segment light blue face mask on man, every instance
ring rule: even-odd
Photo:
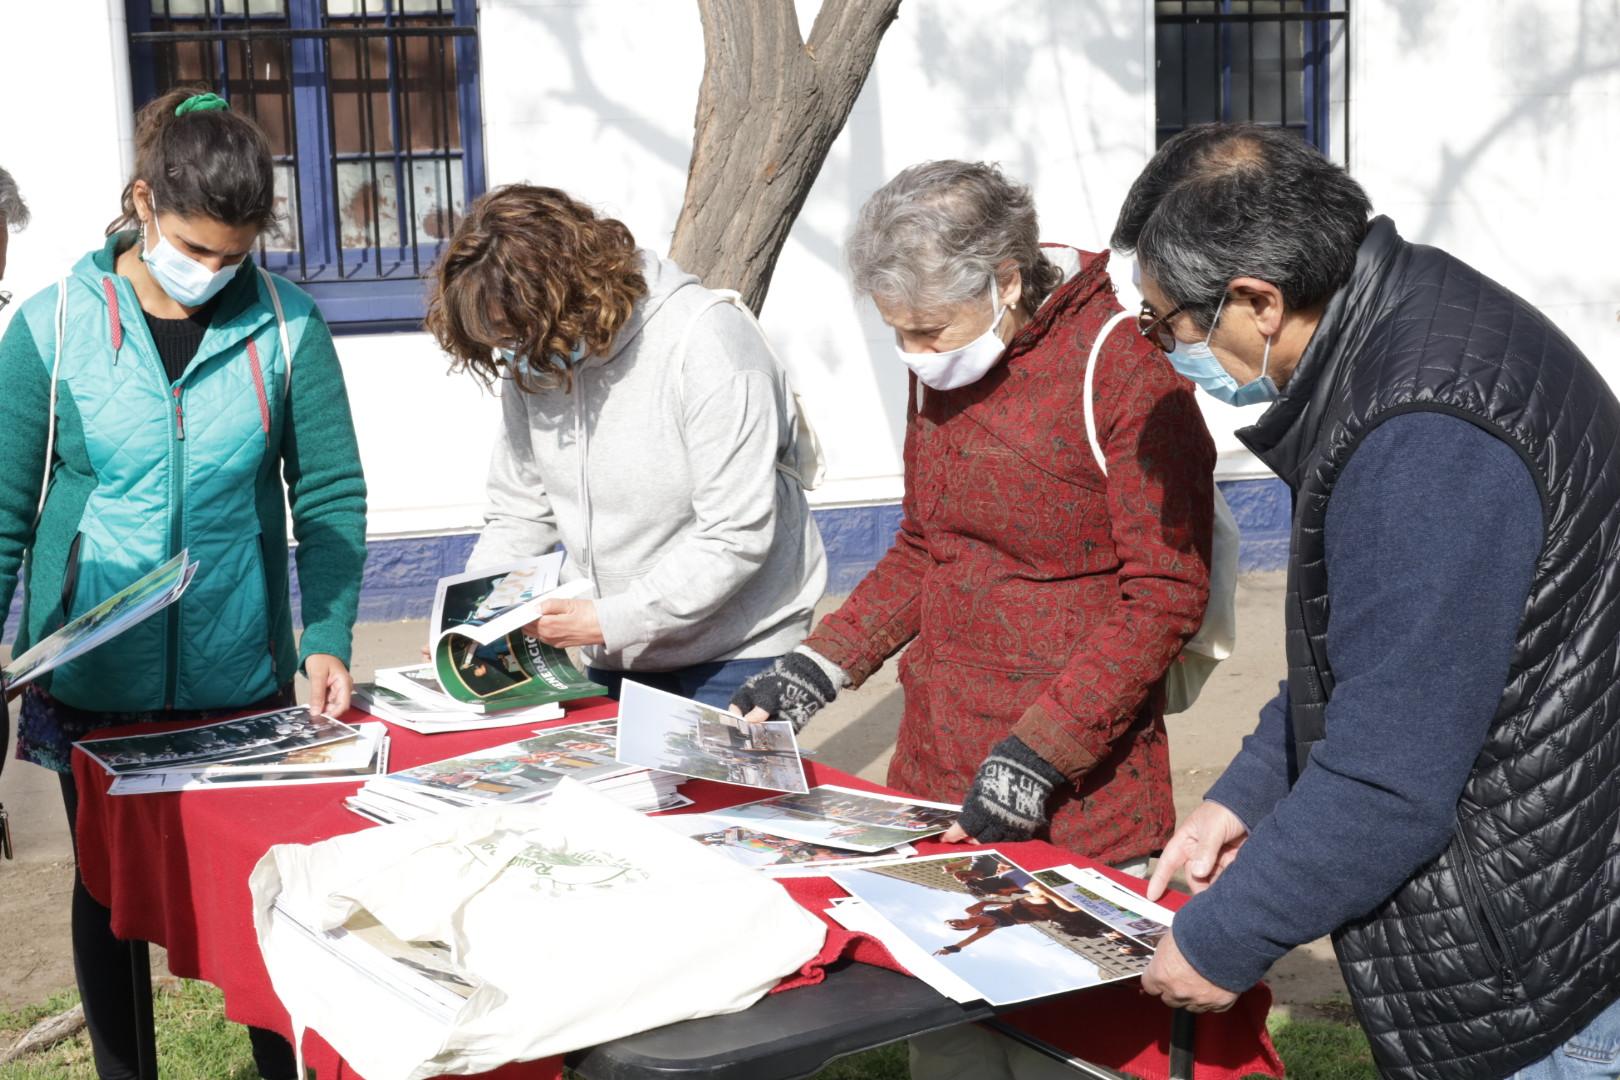
[[[1260,376],[1248,384],[1239,384],[1214,355],[1209,343],[1224,307],[1226,296],[1222,296],[1209,331],[1204,341],[1189,344],[1178,341],[1169,358],[1175,369],[1214,397],[1231,405],[1240,406],[1275,401],[1280,395],[1280,391],[1267,372],[1272,338],[1267,338]]]

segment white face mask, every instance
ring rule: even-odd
[[[158,213],[153,200],[151,207],[151,226],[158,243],[149,251],[143,251],[142,257],[154,279],[169,296],[184,307],[200,307],[219,293],[240,270],[240,262],[223,266],[215,272],[175,248],[162,234],[157,222]]]
[[[1007,309],[1001,305],[996,280],[992,275],[989,292],[993,315],[991,323],[984,333],[964,346],[944,352],[909,353],[896,341],[896,351],[900,359],[926,387],[941,391],[959,388],[977,382],[993,368],[1006,347],[996,331]]]

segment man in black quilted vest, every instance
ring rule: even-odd
[[[1141,326],[1183,372],[1224,401],[1271,403],[1241,440],[1292,487],[1294,512],[1286,607],[1288,679],[1205,802],[1177,829],[1151,883],[1155,896],[1181,868],[1194,892],[1144,977],[1144,987],[1174,1006],[1223,1009],[1289,949],[1329,932],[1382,1075],[1410,1080],[1620,1076],[1620,625],[1620,404],[1582,353],[1534,307],[1447,253],[1404,241],[1347,174],[1285,130],[1210,125],[1169,140],[1131,188],[1112,243],[1137,255],[1145,304]]]

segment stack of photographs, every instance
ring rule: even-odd
[[[808,789],[800,753],[791,723],[785,721],[749,722],[724,710],[625,679],[621,685],[619,721],[623,730],[617,753],[620,762],[706,780],[779,791],[805,793]]]
[[[691,805],[677,790],[681,777],[619,763],[614,756],[617,740],[617,721],[608,720],[544,730],[521,740],[395,772],[370,781],[345,802],[350,810],[381,823],[418,820],[466,807],[544,801],[566,776],[635,811],[652,812]]]
[[[388,742],[383,724],[351,726],[300,706],[179,730],[131,736],[117,736],[80,742],[78,746],[115,778],[110,790],[114,794],[135,794],[198,789],[292,785],[325,782],[349,782],[386,774]]]
[[[111,795],[149,794],[158,792],[364,781],[387,774],[389,746],[386,725],[378,722],[364,722],[353,725],[358,735],[353,739],[282,751],[271,756],[234,763],[216,764],[193,770],[164,770],[136,772],[117,776],[108,790]]]
[[[1095,870],[1064,866],[1031,874],[994,849],[921,858],[864,868],[835,870],[830,876],[853,897],[828,912],[846,928],[876,936],[909,971],[952,999],[1008,1005],[1141,976],[1173,918],[1169,911],[1146,900]]]
[[[420,734],[434,734],[539,724],[564,718],[564,707],[556,703],[489,713],[457,701],[437,691],[423,688],[408,694],[376,681],[355,684],[353,699],[356,707],[376,717]],[[430,669],[425,665],[418,669],[390,669],[396,673],[423,672],[431,679]]]

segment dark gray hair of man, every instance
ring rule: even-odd
[[[13,231],[18,231],[27,225],[30,219],[30,213],[19,193],[14,179],[4,168],[0,168],[0,220]]]
[[[996,269],[1008,261],[1015,263],[1022,277],[1021,307],[1031,316],[1061,279],[1061,272],[1041,254],[1036,212],[1028,187],[1011,181],[994,165],[943,159],[906,168],[873,194],[861,208],[845,249],[854,290],[914,312],[931,312],[986,295]]]
[[[1371,212],[1371,204],[1361,185],[1296,134],[1281,128],[1247,124],[1210,124],[1191,128],[1173,137],[1160,148],[1131,187],[1118,218],[1111,242],[1116,250],[1136,253],[1142,273],[1152,278],[1171,305],[1183,306],[1201,330],[1208,330],[1232,279],[1249,276],[1276,285],[1289,309],[1306,309],[1324,302],[1350,278]]]

